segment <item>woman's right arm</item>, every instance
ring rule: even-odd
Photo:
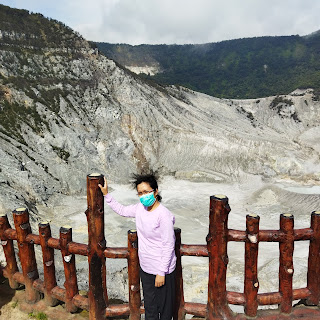
[[[104,196],[105,200],[105,201],[110,207],[113,211],[122,216],[127,217],[135,217],[138,204],[133,205],[125,206],[119,203],[108,193],[108,194]]]
[[[99,186],[104,196],[105,202],[110,206],[113,211],[122,216],[127,217],[135,217],[138,204],[126,206],[124,206],[117,202],[108,192],[108,187],[106,178],[104,176],[104,186],[103,186],[99,184]]]

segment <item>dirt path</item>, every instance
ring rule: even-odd
[[[19,307],[18,306],[18,299],[19,295],[21,295],[18,291],[14,290],[11,289],[8,284],[7,281],[3,281],[0,285],[0,319],[13,320],[21,320],[30,319],[30,317],[24,312],[20,311]]]
[[[24,302],[24,290],[15,290],[11,289],[9,285],[7,280],[3,279],[0,282],[0,320],[28,320],[32,319],[45,320],[85,320],[89,319],[88,312],[83,310],[81,313],[71,314],[65,311],[63,305],[59,305],[55,307],[47,307],[42,300],[34,305],[30,305]],[[40,312],[43,314],[40,318]]]

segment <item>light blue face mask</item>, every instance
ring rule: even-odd
[[[155,203],[156,199],[155,200],[154,193],[152,192],[147,194],[146,194],[142,196],[139,198],[141,203],[146,207],[150,207],[151,206]]]

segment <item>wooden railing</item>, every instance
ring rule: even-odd
[[[177,258],[176,275],[176,298],[174,319],[181,320],[187,314],[214,319],[240,319],[230,309],[229,304],[242,305],[246,316],[256,317],[259,305],[279,305],[279,313],[291,314],[293,300],[305,299],[307,304],[316,306],[319,302],[320,292],[320,212],[312,212],[310,228],[294,229],[294,217],[290,214],[281,214],[280,219],[280,230],[259,230],[259,215],[246,215],[246,231],[228,229],[228,217],[230,210],[227,197],[222,195],[210,196],[209,231],[206,245],[193,245],[181,244],[181,229],[175,228],[176,243],[175,250]],[[33,235],[29,221],[29,214],[27,208],[20,208],[13,211],[15,229],[11,228],[7,215],[0,215],[0,236],[7,263],[2,273],[9,281],[11,288],[17,288],[20,283],[25,285],[25,300],[29,303],[36,303],[40,298],[40,291],[44,294],[46,305],[53,306],[59,301],[64,302],[67,312],[76,312],[78,308],[88,310],[90,320],[125,315],[130,315],[130,319],[139,320],[145,309],[141,303],[138,252],[138,238],[135,230],[128,230],[128,247],[106,247],[104,231],[104,200],[98,184],[103,184],[103,176],[99,174],[87,175],[87,199],[88,245],[72,241],[72,228],[68,226],[60,227],[59,239],[52,237],[49,223],[43,221],[39,225],[39,235]],[[184,302],[181,256],[209,257],[208,303]],[[258,294],[259,286],[257,262],[258,258],[258,247],[260,242],[279,242],[279,291]],[[106,258],[116,258],[127,259],[128,271],[129,302],[125,304],[109,304],[106,283]],[[227,247],[228,241],[244,242],[245,252],[244,292],[226,291],[226,275],[228,262]],[[293,290],[292,283],[294,270],[293,261],[294,241],[310,240],[307,277],[307,287]],[[75,261],[75,255],[88,256],[89,278],[88,298],[79,294]],[[60,250],[64,268],[65,278],[64,288],[57,286],[55,271],[54,250]],[[40,245],[42,250],[43,264],[43,279],[39,279],[35,256],[34,245]],[[22,271],[18,269],[13,241],[17,241],[18,253]]]

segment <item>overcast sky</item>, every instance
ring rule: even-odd
[[[41,13],[45,16],[61,21],[80,33],[88,40],[114,43],[143,44],[179,44],[216,42],[225,40],[260,36],[305,35],[320,29],[320,0],[314,0],[10,0],[0,0],[0,3],[13,7]]]

